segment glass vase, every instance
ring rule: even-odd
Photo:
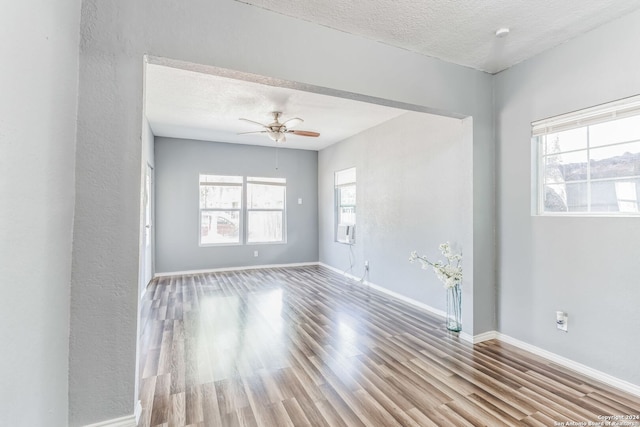
[[[461,288],[459,284],[456,285],[447,289],[447,301],[446,322],[446,326],[449,331],[460,332],[462,328],[461,319]]]

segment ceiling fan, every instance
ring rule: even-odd
[[[303,122],[302,118],[292,118],[280,123],[279,119],[282,113],[277,111],[272,112],[273,118],[273,122],[269,124],[264,124],[244,118],[240,118],[240,120],[252,123],[261,126],[265,130],[238,133],[240,134],[266,133],[269,138],[276,142],[285,142],[286,140],[285,134],[291,134],[310,137],[317,137],[321,134],[317,132],[291,129]]]

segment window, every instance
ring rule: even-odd
[[[335,231],[336,241],[346,243],[354,243],[355,235],[353,232],[356,222],[356,168],[350,168],[335,173],[335,192],[336,214],[336,229]]]
[[[240,244],[241,240],[243,178],[236,176],[205,175],[200,174],[200,245],[225,244]]]
[[[268,178],[246,177],[246,188],[243,176],[232,176],[210,175],[201,174],[199,179],[200,197],[199,205],[200,215],[200,245],[214,245],[256,243],[277,243],[286,241],[286,217],[285,213],[286,197],[286,178]],[[246,192],[246,203],[242,202]],[[244,232],[246,218],[246,237]]]
[[[532,123],[533,141],[537,150],[536,181],[537,214],[546,215],[580,214],[595,215],[640,215],[638,200],[640,196],[640,100],[639,96]]]
[[[282,178],[270,178],[248,177],[247,180],[247,243],[262,243],[285,242],[285,212],[286,190],[286,179]]]

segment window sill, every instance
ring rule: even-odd
[[[621,213],[617,214],[607,213],[590,213],[570,212],[568,213],[546,213],[532,214],[532,217],[554,217],[558,218],[562,217],[571,218],[636,218],[640,217],[640,213]]]

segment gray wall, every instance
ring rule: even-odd
[[[0,296],[2,303],[0,329],[0,426],[68,426],[69,287],[71,275],[71,254],[74,196],[75,141],[78,86],[78,69],[80,1],[68,0],[57,2],[39,0],[27,2],[4,2],[0,16],[0,81],[2,85],[0,100]]]
[[[140,198],[141,138],[143,79],[143,54],[148,54],[221,67],[420,105],[473,117],[474,239],[474,332],[493,329],[494,297],[494,267],[493,250],[494,210],[493,187],[494,151],[492,94],[492,77],[485,73],[454,65],[230,0],[192,0],[187,8],[180,2],[149,0],[126,2],[111,0],[84,0],[82,16],[76,174],[77,182],[71,295],[70,398],[70,425],[75,426],[133,413],[134,394]],[[296,53],[296,61],[283,60],[282,56],[269,54],[275,45]]]
[[[531,216],[531,122],[640,93],[640,56],[638,48],[640,37],[640,12],[636,12],[496,75],[496,92],[499,183],[498,187],[499,295],[499,328],[503,333],[636,384],[640,385],[640,370],[638,365],[640,320],[639,302],[640,252],[640,221],[636,218],[571,218]],[[555,310],[563,310],[569,313],[569,333],[557,332],[554,322]]]
[[[370,282],[441,310],[446,310],[444,288],[430,269],[424,272],[417,263],[413,265],[408,262],[410,252],[415,250],[433,260],[444,259],[437,248],[440,243],[449,241],[456,250],[464,252],[463,319],[464,330],[473,331],[472,304],[473,261],[472,162],[472,128],[470,119],[461,120],[414,112],[409,112],[320,151],[319,157],[320,261],[341,270],[350,268],[349,246],[335,242],[334,172],[355,166],[357,177],[356,244],[352,247],[354,264],[353,275],[360,277],[364,274],[364,260],[370,261]]]
[[[278,149],[278,170],[275,169],[275,148],[157,137],[155,145],[156,179],[156,250],[157,272],[172,272],[227,267],[306,262],[318,261],[318,185],[317,152],[306,150]],[[255,244],[224,246],[198,246],[199,222],[199,173],[267,177],[281,177],[287,180],[286,202],[287,244]],[[302,206],[297,203],[298,197],[303,199]],[[259,251],[259,257],[254,257],[254,250]]]

